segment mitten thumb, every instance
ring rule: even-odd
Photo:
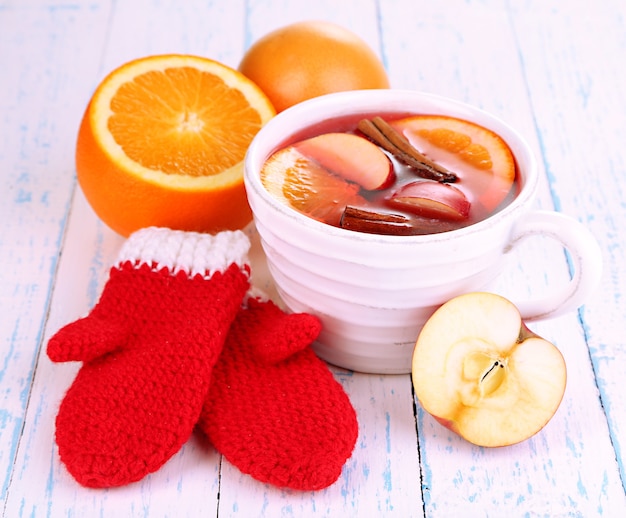
[[[128,337],[128,332],[124,327],[113,321],[103,319],[93,314],[77,320],[63,327],[52,336],[48,343],[47,350],[48,357],[54,362],[81,361],[87,362],[117,349],[125,344]]]
[[[286,359],[309,346],[318,337],[322,327],[320,320],[314,315],[302,313],[287,314],[271,301],[264,301],[254,298],[249,298],[247,302],[247,310],[240,315],[247,320],[244,325],[248,334],[256,337],[252,342],[256,357],[267,363],[274,364]]]

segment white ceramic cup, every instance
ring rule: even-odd
[[[278,293],[289,310],[319,315],[324,328],[314,348],[319,356],[330,363],[352,370],[375,373],[410,373],[413,348],[421,327],[437,307],[456,295],[486,289],[500,272],[506,255],[522,238],[538,234],[558,240],[570,253],[575,272],[570,281],[539,300],[515,302],[525,320],[548,318],[577,308],[600,280],[602,262],[599,246],[589,231],[576,220],[556,212],[532,210],[538,185],[538,171],[533,153],[522,137],[504,122],[477,108],[448,99],[419,92],[392,89],[345,92],[312,99],[285,110],[263,127],[250,145],[245,161],[244,176],[249,201],[270,272]],[[260,181],[260,171],[267,158],[298,132],[331,118],[357,114],[404,114],[408,113],[449,115],[475,122],[496,132],[508,143],[516,159],[521,186],[519,194],[510,205],[486,219],[468,227],[440,234],[409,236],[385,236],[349,231],[316,221],[281,203],[269,194]]]

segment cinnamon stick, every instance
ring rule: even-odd
[[[364,119],[359,122],[357,126],[358,130],[375,143],[390,153],[402,162],[414,169],[421,177],[447,183],[452,183],[458,180],[457,175],[429,159],[421,153],[400,133],[379,116],[377,116],[372,119]]]
[[[398,235],[410,235],[415,233],[410,219],[402,215],[396,214],[375,212],[366,210],[351,206],[346,206],[339,225],[343,228],[355,231],[375,234]]]

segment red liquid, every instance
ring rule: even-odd
[[[409,136],[405,130],[404,134],[416,148],[431,160],[456,174],[459,180],[451,184],[463,193],[471,205],[468,218],[460,220],[437,217],[424,217],[411,210],[405,210],[389,202],[392,194],[406,184],[418,181],[430,182],[434,181],[421,178],[414,169],[401,162],[389,152],[384,151],[392,162],[395,174],[395,180],[391,186],[382,190],[370,191],[359,189],[361,203],[353,204],[358,208],[378,213],[403,215],[410,221],[411,229],[408,234],[425,234],[445,232],[469,226],[485,219],[510,204],[519,191],[518,177],[516,173],[514,183],[495,187],[502,191],[496,198],[484,195],[488,189],[493,190],[497,177],[489,170],[485,170],[466,164],[458,154],[439,148],[415,132],[410,132]],[[310,127],[292,136],[279,147],[283,149],[297,142],[326,133],[342,132],[363,135],[356,129],[359,121],[365,118],[370,119],[378,115],[390,123],[412,116],[412,114],[388,114],[382,115],[377,113],[370,115],[357,115],[331,119]],[[340,221],[335,217],[322,218],[307,214],[326,223],[336,226],[341,226]],[[375,230],[366,230],[375,233],[388,233]],[[506,152],[510,154],[507,146]]]

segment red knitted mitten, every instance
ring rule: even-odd
[[[83,365],[61,404],[56,420],[56,439],[61,460],[79,483],[92,487],[120,486],[138,480],[162,466],[188,439],[199,417],[202,405],[207,394],[212,370],[223,347],[227,331],[236,315],[249,286],[248,239],[242,232],[222,232],[214,236],[152,227],[138,231],[130,236],[123,246],[98,303],[87,316],[60,329],[49,341],[47,352],[52,361],[84,361]]]
[[[199,426],[220,453],[243,472],[263,482],[299,490],[317,490],[328,486],[337,480],[346,461],[352,453],[358,434],[356,414],[345,392],[324,363],[317,357],[309,346],[319,334],[322,326],[316,317],[306,314],[284,314],[274,303],[248,299],[247,308],[242,308],[231,328],[223,351],[214,369],[208,396],[202,411]]]

